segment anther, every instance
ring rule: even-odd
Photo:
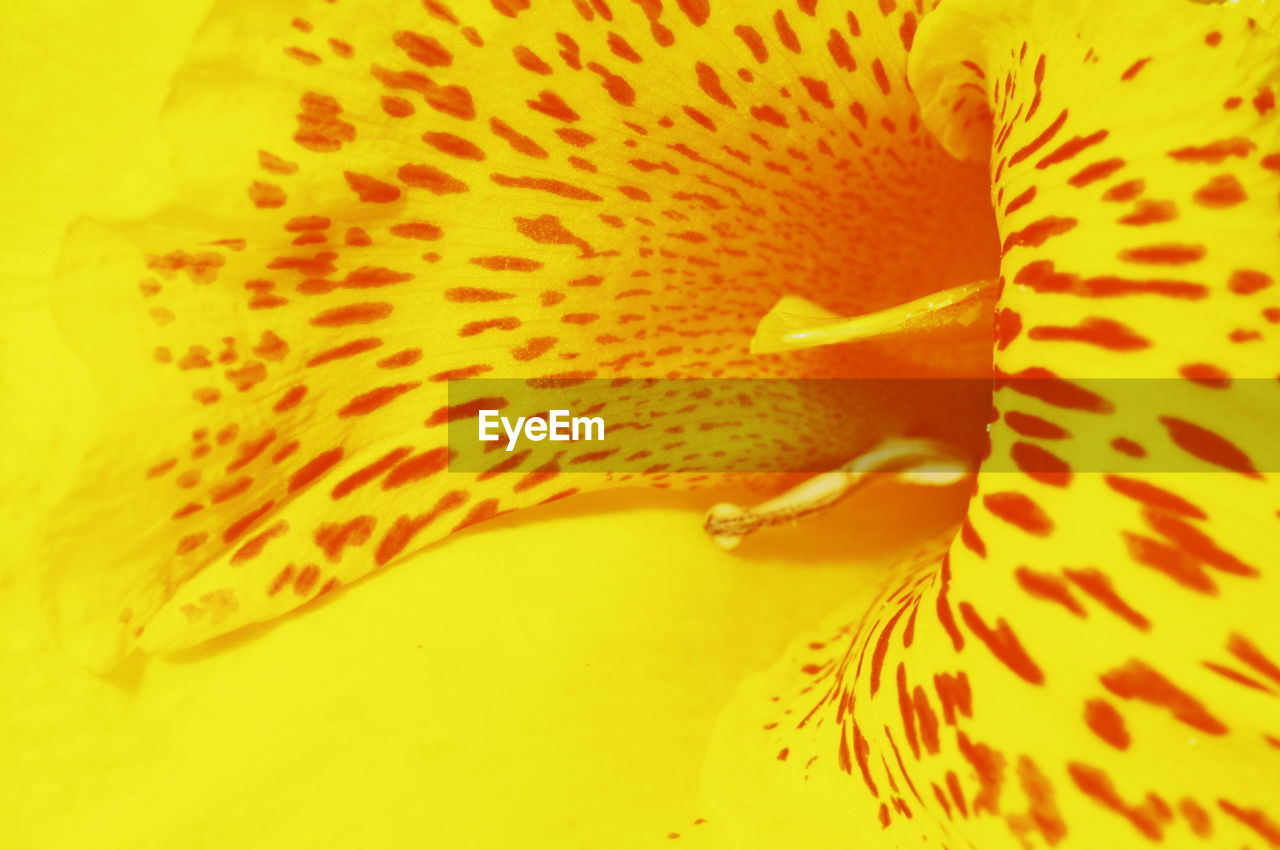
[[[993,311],[997,288],[994,281],[984,280],[935,292],[921,298],[881,310],[853,317],[843,317],[806,299],[795,296],[784,296],[761,321],[749,346],[752,354],[773,353],[874,338],[904,331],[922,331],[973,325]]]

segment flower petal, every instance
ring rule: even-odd
[[[153,650],[175,649],[288,610],[464,526],[514,508],[610,482],[510,464],[493,477],[445,475],[445,422],[476,407],[447,399],[448,380],[482,375],[521,378],[772,376],[893,372],[882,347],[841,353],[751,359],[746,353],[755,321],[785,293],[814,298],[845,314],[860,313],[994,275],[994,232],[979,168],[950,161],[922,129],[903,73],[921,8],[801,2],[796,9],[746,8],[726,3],[542,3],[272,3],[218,7],[175,85],[168,116],[183,191],[169,210],[137,225],[82,225],[68,247],[58,306],[65,333],[97,370],[102,437],[56,535],[50,593],[59,630],[76,653],[105,664],[137,640]],[[912,370],[956,367],[951,352],[926,349]]]
[[[1273,279],[1280,267],[1280,125],[1273,99],[1280,86],[1280,45],[1236,9],[1189,4],[1021,3],[960,0],[946,3],[923,23],[912,57],[911,76],[929,124],[958,156],[992,156],[993,198],[1000,220],[1005,285],[996,316],[996,365],[1008,384],[995,395],[1001,419],[992,429],[992,455],[959,534],[946,551],[907,565],[877,606],[851,609],[827,630],[798,643],[776,670],[747,688],[722,723],[711,779],[747,846],[772,847],[803,834],[812,846],[856,845],[871,830],[894,846],[918,842],[984,847],[1127,847],[1163,840],[1181,846],[1280,846],[1280,809],[1276,808],[1280,631],[1275,620],[1277,477],[1250,464],[1274,441],[1274,404],[1260,412],[1250,401],[1274,392],[1280,343]],[[1121,475],[1071,468],[1070,459],[1098,439],[1136,471]],[[1153,414],[1119,378],[1164,378],[1172,388]],[[1010,460],[1024,472],[991,472]]]

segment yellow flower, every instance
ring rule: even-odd
[[[68,27],[83,52],[34,67],[10,96],[35,134],[14,151],[9,208],[30,205],[32,248],[77,211],[143,213],[120,194],[137,185],[158,208],[134,223],[77,222],[68,234],[53,289],[40,287],[49,251],[10,269],[29,278],[9,346],[32,363],[11,378],[23,403],[5,442],[36,449],[13,463],[32,509],[11,519],[14,539],[48,538],[14,570],[16,625],[38,584],[65,652],[107,670],[134,648],[179,654],[164,666],[131,661],[106,682],[72,674],[15,625],[15,670],[48,699],[13,713],[25,738],[29,807],[52,822],[19,821],[21,842],[294,846],[348,843],[377,821],[385,844],[618,846],[670,834],[733,846],[1100,846],[1280,843],[1280,818],[1265,789],[1275,787],[1280,639],[1270,613],[1277,495],[1267,460],[1275,414],[1249,407],[1251,382],[1275,391],[1279,68],[1269,6],[948,1],[935,11],[917,3],[521,0],[379,4],[217,4],[183,52],[198,10],[155,33],[100,7]],[[718,617],[739,637],[756,626],[753,607],[690,602],[689,585],[754,599],[780,591],[777,572],[729,581],[730,565],[682,550],[673,530],[637,559],[643,524],[670,522],[656,507],[588,522],[556,563],[543,525],[506,518],[491,535],[465,536],[279,629],[243,632],[495,515],[586,491],[621,483],[696,484],[696,477],[598,475],[515,455],[488,473],[447,473],[449,425],[491,402],[449,394],[448,382],[484,376],[559,383],[592,379],[981,375],[989,368],[988,315],[842,347],[748,355],[758,321],[787,296],[756,342],[763,353],[789,310],[856,340],[897,322],[833,320],[996,279],[995,367],[1000,378],[989,458],[962,526],[905,561],[874,604],[862,578],[819,577],[789,599],[816,604],[838,586],[854,601],[729,702],[705,768],[710,805],[697,800],[695,768],[730,683],[776,651],[778,635],[809,618],[789,605],[753,637],[707,640]],[[767,460],[785,434],[822,443],[832,418],[866,400],[810,399],[782,424],[741,423],[733,434]],[[946,491],[900,496],[898,546],[923,544],[948,517]],[[867,445],[934,414],[907,406],[862,417],[854,427]],[[203,804],[148,821],[141,801],[168,777]],[[1114,378],[1186,379],[1158,412],[1143,409]],[[635,641],[676,634],[668,647],[706,652],[661,665]],[[146,57],[102,86],[68,67]],[[172,174],[148,116],[181,53],[163,114]],[[41,118],[41,99],[70,98],[76,136]],[[529,718],[527,696],[562,691],[556,718]],[[582,632],[533,629],[548,616],[582,619]],[[595,785],[634,787],[641,815]],[[1101,442],[1109,475],[1078,461]],[[655,681],[670,701],[635,710]],[[676,796],[653,752],[670,753]],[[435,801],[419,819],[410,785]],[[616,569],[632,584],[591,585]]]

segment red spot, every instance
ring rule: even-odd
[[[935,674],[934,679],[934,685],[942,705],[944,721],[949,725],[955,725],[957,716],[972,717],[971,692],[967,676],[963,671],[953,675],[945,673]]]
[[[1204,39],[1205,43],[1210,46],[1216,46],[1222,42],[1222,34],[1218,31],[1212,31],[1207,33]]]
[[[1063,110],[1060,114],[1049,126],[1030,142],[1012,155],[1009,161],[1010,166],[1016,165],[1034,155],[1058,133],[1067,120],[1068,114],[1067,110]]]
[[[1121,715],[1110,703],[1101,699],[1090,699],[1085,704],[1085,721],[1092,731],[1110,745],[1120,750],[1128,749],[1130,738]]]
[[[913,703],[908,689],[904,664],[900,662],[897,666],[896,680],[899,708],[903,729],[908,743],[916,760],[920,758],[920,744],[918,739],[916,717]]]
[[[1276,107],[1276,97],[1274,93],[1270,88],[1261,90],[1259,94],[1252,99],[1252,104],[1259,115],[1264,115]]]
[[[734,32],[752,54],[754,59],[759,63],[765,63],[768,58],[768,51],[763,38],[754,28],[744,25],[735,26]]]
[[[1040,417],[1017,411],[1007,411],[1004,415],[1005,422],[1015,431],[1024,436],[1040,439],[1063,439],[1068,437],[1069,433],[1062,427]]]
[[[1113,490],[1148,507],[1179,514],[1197,519],[1204,519],[1208,516],[1196,505],[1162,488],[1144,481],[1119,475],[1111,474],[1104,476],[1104,481]]]
[[[331,492],[331,496],[334,500],[341,499],[360,487],[374,480],[395,466],[412,453],[412,447],[401,447],[391,451],[375,462],[356,471],[339,482]]]
[[[575,111],[561,98],[553,92],[546,90],[540,92],[537,100],[529,100],[525,102],[529,108],[553,118],[568,123],[577,122],[582,117]]]
[[[477,364],[471,366],[448,370],[436,373],[429,378],[430,381],[437,382],[468,379],[476,377],[492,370],[491,366],[483,364]]]
[[[1099,769],[1073,762],[1067,765],[1068,772],[1081,792],[1100,805],[1124,817],[1145,836],[1154,841],[1162,840],[1162,829],[1156,814],[1149,805],[1133,806],[1126,804],[1115,789],[1109,777]]]
[[[266,151],[259,151],[259,165],[264,170],[273,173],[286,175],[295,173],[298,169],[298,165],[283,159]]]
[[[543,264],[538,261],[526,258],[510,256],[493,256],[489,257],[479,257],[471,258],[469,262],[491,271],[517,271],[522,272],[535,271],[541,268]]]
[[[385,386],[363,393],[353,398],[337,412],[338,419],[366,415],[385,406],[406,393],[420,386],[420,381],[400,384]]]
[[[1156,540],[1129,532],[1122,532],[1122,536],[1127,546],[1130,557],[1137,563],[1156,569],[1184,587],[1208,595],[1215,595],[1218,591],[1216,585],[1203,569],[1202,565],[1187,553],[1175,547]]]
[[[1023,395],[1039,399],[1053,406],[1065,409],[1079,410],[1102,414],[1113,412],[1113,404],[1087,389],[1057,376],[1042,367],[1029,367],[1016,373],[997,374],[997,389],[1005,387]]]
[[[513,50],[513,54],[518,64],[527,70],[540,75],[549,75],[553,73],[552,67],[525,46],[516,46]]]
[[[1210,208],[1224,208],[1237,205],[1247,200],[1247,195],[1238,179],[1231,174],[1223,174],[1213,178],[1195,192],[1193,197],[1197,204]]]
[[[1004,213],[1007,217],[1033,200],[1036,194],[1036,186],[1031,186],[1008,203],[1005,208]]]
[[[1086,343],[1110,350],[1121,351],[1137,350],[1150,347],[1150,341],[1136,333],[1128,326],[1114,320],[1092,317],[1088,317],[1076,326],[1040,326],[1032,328],[1028,333],[1029,339],[1047,341],[1070,341]]]
[[[503,15],[511,18],[515,18],[523,11],[529,8],[531,4],[531,0],[490,0],[494,9]]]
[[[1206,710],[1198,700],[1175,685],[1152,668],[1139,660],[1132,660],[1123,667],[1105,673],[1100,678],[1104,686],[1118,697],[1130,700],[1136,700],[1169,710],[1176,719],[1189,726],[1211,735],[1222,735],[1227,733],[1227,727]]]
[[[854,746],[854,758],[858,765],[861,776],[873,796],[878,797],[878,790],[871,776],[869,761],[870,750],[869,745],[859,726],[855,722],[853,726]],[[839,762],[843,770],[847,773],[851,773],[852,765],[849,758],[848,747],[848,738],[847,734],[841,734],[839,758]]]
[[[1158,511],[1144,511],[1143,517],[1152,529],[1175,544],[1179,549],[1197,560],[1225,573],[1247,577],[1258,576],[1259,570],[1221,548],[1206,534],[1198,528],[1169,514]]]
[[[919,724],[920,740],[928,754],[938,755],[940,749],[940,743],[938,735],[938,717],[929,704],[928,698],[923,688],[917,684],[913,691],[913,705]]]
[[[1010,524],[1020,528],[1032,535],[1045,538],[1053,531],[1054,525],[1041,507],[1023,493],[1011,491],[986,494],[983,498],[983,504],[992,514]]]
[[[950,558],[949,553],[943,556],[941,563],[939,575],[939,590],[935,607],[938,620],[948,635],[956,652],[960,652],[964,646],[964,639],[956,623],[948,601],[948,597],[950,577]]]
[[[476,504],[454,528],[453,531],[457,531],[469,526],[497,516],[498,499],[492,498]]]
[[[487,302],[510,299],[515,297],[515,293],[505,292],[484,288],[466,287],[455,287],[445,290],[444,295],[446,300],[457,303],[472,303]]]
[[[1201,146],[1189,146],[1170,151],[1166,154],[1177,161],[1217,164],[1229,157],[1245,157],[1256,148],[1255,144],[1249,139],[1242,137],[1236,137],[1228,139],[1220,140]]]
[[[398,169],[397,174],[398,178],[407,185],[417,188],[425,189],[435,195],[456,194],[469,191],[467,184],[432,166],[423,164],[405,164]],[[395,196],[387,196],[390,201],[399,197],[399,190],[392,187]],[[361,200],[367,200],[363,195]]]
[[[273,405],[273,410],[277,413],[282,413],[298,405],[307,394],[308,389],[304,384],[290,389]]]
[[[320,575],[320,571],[316,565],[307,565],[298,573],[294,581],[294,590],[297,595],[304,596],[308,594],[314,587]]]
[[[1255,832],[1266,841],[1272,847],[1280,847],[1280,826],[1270,819],[1260,809],[1244,809],[1225,799],[1218,799],[1218,805],[1223,811]]]
[[[1072,472],[1070,466],[1058,456],[1036,445],[1019,441],[1011,447],[1011,456],[1018,468],[1032,479],[1051,486],[1066,487],[1071,482]]]
[[[1153,265],[1184,265],[1204,259],[1204,245],[1149,245],[1138,248],[1127,248],[1119,253],[1120,259],[1126,262],[1140,262]]]
[[[881,60],[878,58],[872,62],[872,69],[873,75],[878,86],[884,95],[889,95],[891,90],[890,81]]]
[[[414,456],[398,464],[384,479],[381,486],[383,490],[392,490],[430,477],[446,469],[449,462],[455,453],[447,447],[439,447]]]
[[[1032,822],[1045,838],[1046,842],[1049,846],[1055,846],[1067,833],[1067,827],[1054,801],[1053,786],[1028,756],[1019,756],[1018,767],[1019,781],[1031,805],[1028,813]]]
[[[1076,136],[1061,145],[1036,163],[1036,169],[1044,169],[1056,164],[1069,160],[1088,148],[1104,140],[1108,135],[1108,130],[1100,130],[1088,136]]]
[[[963,545],[979,557],[985,559],[987,554],[985,544],[967,516],[962,523],[960,535]]]
[[[1121,81],[1130,81],[1151,61],[1151,57],[1147,57],[1137,61],[1123,72],[1121,76]]]
[[[851,72],[856,70],[856,62],[850,51],[848,43],[837,30],[831,29],[827,45],[829,53],[838,67]]]
[[[537,337],[529,340],[523,345],[511,348],[512,357],[518,361],[527,361],[535,359],[551,349],[558,341],[556,337]]]
[[[545,159],[549,157],[549,153],[533,139],[517,131],[499,119],[493,117],[490,121],[490,126],[493,133],[506,141],[517,152],[538,159]]]
[[[1176,205],[1171,201],[1159,201],[1143,199],[1138,202],[1133,212],[1118,219],[1119,223],[1132,226],[1143,226],[1176,220],[1178,216]]]
[[[249,476],[242,476],[232,481],[223,483],[211,488],[210,496],[212,504],[218,504],[229,500],[247,491],[252,484],[254,479]]]
[[[905,612],[907,608],[900,608],[882,627],[878,636],[873,653],[870,671],[870,693],[873,697],[879,690],[883,665],[890,643],[891,636],[898,621]]]
[[[1049,216],[1038,220],[1023,228],[1009,234],[1005,239],[1002,250],[1007,253],[1011,248],[1020,246],[1029,247],[1038,247],[1052,237],[1064,234],[1075,228],[1078,223],[1077,219]]]
[[[1125,165],[1125,160],[1118,158],[1113,158],[1090,164],[1068,179],[1068,183],[1073,186],[1079,188],[1110,176]]]
[[[249,186],[248,193],[250,198],[255,207],[261,209],[282,207],[288,198],[282,188],[277,185],[260,181],[255,181]]]
[[[293,575],[293,565],[289,564],[280,573],[275,576],[267,591],[268,596],[274,596],[280,592],[290,581]]]
[[[415,108],[411,102],[406,99],[396,96],[383,95],[380,99],[380,105],[384,112],[390,116],[398,118],[406,117],[415,113]]]
[[[1259,271],[1247,270],[1237,270],[1233,272],[1228,285],[1230,290],[1235,294],[1246,295],[1254,293],[1270,287],[1273,283],[1271,276]]]
[[[331,152],[339,150],[344,143],[353,141],[356,136],[356,127],[338,117],[344,112],[336,99],[308,91],[301,98],[302,113],[297,114],[298,128],[293,138],[302,147],[315,152]],[[271,157],[272,165],[279,158]]]
[[[835,105],[831,97],[828,84],[826,82],[808,77],[801,77],[800,82],[805,88],[810,98],[827,109],[833,109]]]
[[[452,54],[435,38],[408,31],[398,31],[393,34],[392,41],[398,47],[411,59],[428,67],[446,67],[452,64]]]
[[[1146,451],[1141,445],[1132,440],[1127,438],[1120,437],[1112,440],[1110,444],[1116,451],[1131,457],[1141,458],[1146,456]]]
[[[801,53],[802,49],[799,41],[782,10],[778,8],[773,15],[773,23],[780,42],[790,51],[797,54]]]
[[[491,180],[498,185],[508,187],[533,189],[546,192],[573,200],[601,201],[602,197],[597,194],[586,189],[556,180],[544,178],[517,178],[493,173]]]
[[[355,191],[361,201],[368,203],[388,203],[398,200],[401,196],[400,190],[393,185],[361,173],[346,171],[343,175],[351,189]]]
[[[1200,385],[1217,389],[1229,388],[1232,381],[1228,372],[1212,364],[1200,363],[1182,365],[1179,370],[1180,375],[1189,380]]]
[[[483,149],[466,139],[448,132],[429,132],[422,135],[423,141],[440,152],[461,159],[476,161],[482,161],[486,158]]]
[[[1086,617],[1086,612],[1082,605],[1071,595],[1068,584],[1054,574],[1036,572],[1024,566],[1015,571],[1015,577],[1022,589],[1035,598],[1057,603],[1078,617]]]
[[[787,119],[781,112],[769,105],[753,106],[750,111],[753,117],[760,121],[782,128],[785,128],[789,126]]]
[[[1179,810],[1188,823],[1191,830],[1194,834],[1202,838],[1210,835],[1212,831],[1211,823],[1207,814],[1202,807],[1189,798],[1184,798],[1179,804]]]
[[[1010,626],[1002,618],[997,620],[995,629],[986,625],[974,607],[969,602],[960,602],[959,609],[962,617],[969,628],[987,647],[993,655],[1017,675],[1031,684],[1040,685],[1044,680],[1044,674],[1027,654]]]
[[[1246,453],[1233,443],[1217,433],[1203,427],[1175,417],[1159,417],[1159,421],[1163,424],[1174,443],[1189,454],[1209,463],[1241,474],[1251,478],[1260,478],[1261,476]]]
[[[1140,630],[1146,631],[1150,629],[1151,624],[1145,617],[1130,607],[1126,601],[1117,594],[1108,576],[1095,569],[1074,570],[1068,569],[1063,573],[1081,589],[1113,613]]]
[[[393,305],[383,302],[366,302],[347,305],[324,311],[314,316],[309,323],[317,327],[342,327],[355,324],[366,324],[386,318],[393,312]]]
[[[535,389],[565,389],[585,383],[596,376],[597,372],[579,370],[547,375],[526,380],[526,384]]]
[[[1236,657],[1267,678],[1280,685],[1280,666],[1267,657],[1262,651],[1242,635],[1233,633],[1228,640],[1227,648]]]
[[[350,546],[361,546],[369,540],[376,525],[376,518],[370,515],[363,515],[344,523],[324,523],[317,528],[314,534],[315,544],[323,550],[327,559],[332,563],[340,563],[344,547]]]
[[[318,455],[298,469],[291,478],[288,485],[288,491],[292,493],[305,487],[327,472],[341,460],[344,455],[344,450],[340,447],[329,450]]]
[[[974,797],[972,810],[976,813],[984,810],[993,815],[999,811],[999,801],[1004,765],[1003,755],[998,751],[984,744],[971,742],[966,733],[960,732],[957,736],[957,741],[961,755],[967,760],[976,774],[982,790]]]
[[[242,516],[228,526],[224,531],[222,537],[225,542],[230,543],[242,535],[275,506],[275,500],[269,500],[253,510]]]
[[[272,540],[282,535],[287,531],[289,526],[286,522],[282,521],[275,524],[246,542],[230,557],[230,564],[234,566],[242,564],[259,556],[267,544]]]
[[[642,57],[638,54],[624,38],[616,33],[610,32],[607,41],[610,51],[616,56],[632,63],[639,63],[643,61]]]
[[[175,467],[177,463],[176,459],[171,458],[157,464],[149,469],[146,474],[146,478],[157,478]]]
[[[513,486],[513,491],[517,493],[524,492],[555,478],[561,471],[555,458],[525,475]]]
[[[459,336],[464,337],[475,336],[489,329],[506,330],[513,330],[521,326],[521,321],[515,317],[504,317],[495,319],[469,322],[459,330]]]

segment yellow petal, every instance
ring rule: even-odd
[[[710,779],[743,847],[778,847],[802,834],[807,846],[1135,847],[1158,841],[1176,847],[1280,845],[1277,697],[1280,693],[1276,520],[1280,497],[1273,468],[1258,467],[1274,442],[1278,307],[1274,278],[1280,270],[1280,151],[1277,40],[1235,9],[1176,3],[1020,3],[965,0],[945,3],[923,23],[911,58],[911,78],[930,126],[957,156],[989,158],[1003,250],[995,358],[1006,385],[997,392],[991,453],[958,539],[906,566],[877,605],[859,606],[795,646],[785,662],[745,689],[722,722]],[[1118,475],[1070,465],[1098,440],[1134,472]],[[1141,405],[1135,377],[1178,384],[1155,409]]]
[[[140,223],[79,226],[68,245],[56,307],[66,338],[96,371],[93,410],[102,431],[52,541],[50,595],[59,631],[78,656],[106,665],[136,641],[156,651],[180,648],[251,622],[270,619],[470,523],[610,481],[514,464],[494,477],[445,475],[445,421],[476,406],[446,397],[447,380],[473,376],[521,378],[783,376],[893,373],[886,350],[752,359],[745,353],[757,318],[784,294],[815,298],[845,315],[866,312],[994,274],[994,232],[979,167],[954,163],[927,136],[905,82],[906,53],[921,10],[805,3],[786,9],[718,4],[493,3],[368,8],[355,3],[218,7],[175,83],[167,115],[181,189],[168,209]],[[909,371],[953,366],[951,352],[925,349]]]

